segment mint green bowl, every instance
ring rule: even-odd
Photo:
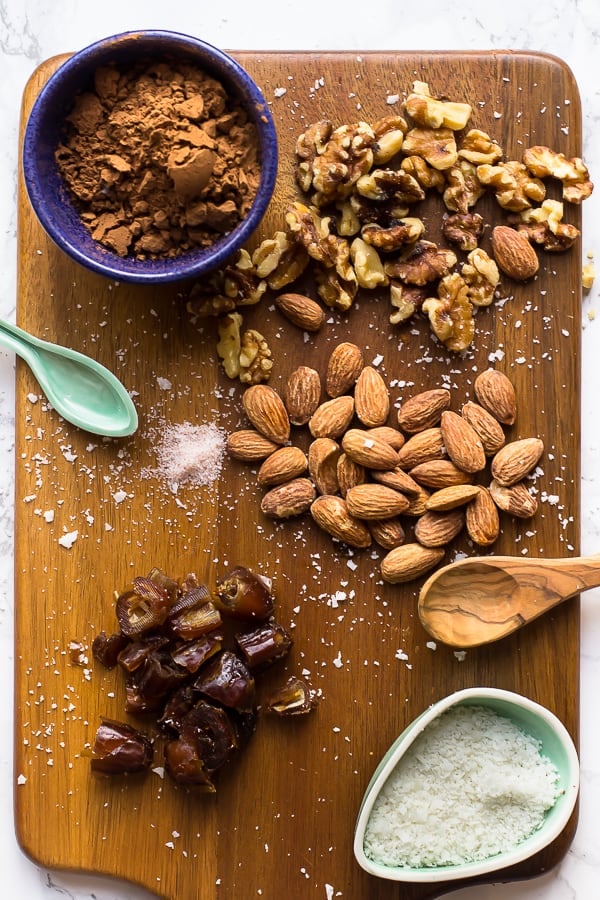
[[[357,818],[354,840],[354,855],[360,866],[372,875],[393,881],[430,883],[450,881],[485,875],[519,863],[535,854],[551,843],[563,830],[570,818],[576,803],[579,787],[579,762],[576,749],[568,732],[560,720],[546,708],[519,694],[497,688],[471,688],[456,692],[435,703],[409,724],[388,750],[375,770],[365,792]],[[400,760],[414,741],[434,719],[455,705],[466,705],[486,707],[498,715],[511,719],[518,727],[541,743],[541,753],[553,763],[558,773],[558,786],[561,792],[553,807],[547,811],[541,827],[509,851],[470,863],[417,868],[408,866],[396,867],[379,863],[367,857],[364,851],[364,836],[373,805],[383,786]]]

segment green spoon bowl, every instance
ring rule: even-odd
[[[77,351],[34,337],[15,325],[0,320],[0,342],[20,356],[29,366],[52,407],[67,421],[88,432],[109,437],[125,437],[134,433],[138,426],[138,415],[129,393],[113,373],[95,360]]]

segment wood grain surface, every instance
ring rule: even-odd
[[[191,322],[183,301],[187,285],[146,288],[113,283],[76,266],[45,237],[19,183],[18,324],[43,337],[68,344],[103,361],[133,390],[140,417],[140,432],[128,440],[99,440],[65,424],[46,404],[26,366],[17,366],[16,453],[16,622],[15,815],[20,845],[40,866],[118,875],[171,900],[296,897],[392,900],[440,896],[449,886],[402,886],[365,875],[352,858],[353,826],[363,792],[381,755],[411,719],[452,690],[483,684],[518,691],[552,709],[578,740],[579,608],[576,598],[501,643],[459,654],[441,644],[434,648],[417,620],[416,599],[420,583],[393,587],[380,582],[378,552],[345,553],[305,519],[276,526],[261,517],[255,475],[240,463],[226,462],[220,480],[209,488],[181,488],[176,496],[153,470],[162,429],[172,424],[215,422],[228,431],[243,423],[239,389],[225,378],[216,362],[214,324]],[[321,698],[316,712],[301,721],[261,721],[247,752],[221,776],[217,796],[191,796],[157,775],[112,781],[90,775],[89,750],[100,716],[123,718],[123,689],[116,673],[71,664],[69,642],[91,642],[100,629],[114,629],[113,593],[157,565],[175,577],[193,571],[210,585],[225,568],[238,562],[272,576],[280,620],[293,628],[295,646],[280,674],[305,672]],[[378,356],[395,403],[420,389],[450,384],[455,408],[471,395],[474,376],[493,361],[515,384],[520,409],[511,436],[539,435],[546,443],[538,515],[530,522],[506,519],[494,552],[564,557],[577,554],[579,542],[579,414],[580,246],[564,256],[544,256],[534,284],[505,284],[506,302],[478,312],[475,346],[461,359],[439,351],[423,319],[399,331],[389,325],[390,304],[384,293],[363,298],[346,316],[333,311],[325,328],[308,342],[266,302],[246,318],[268,337],[276,360],[272,383],[277,388],[300,362],[323,371],[329,353],[339,340],[354,340],[364,348],[367,362]],[[410,89],[415,78],[429,82],[433,93],[474,104],[473,124],[497,137],[509,158],[520,158],[525,145],[547,144],[571,156],[581,154],[581,115],[577,89],[569,70],[556,58],[530,53],[239,53],[234,54],[253,73],[272,105],[281,148],[278,190],[257,240],[279,227],[284,206],[294,196],[293,149],[296,137],[309,123],[328,116],[337,124],[374,119],[399,109],[389,101]],[[563,856],[576,828],[576,815],[553,846],[495,879],[524,878],[544,872]],[[24,91],[23,122],[43,82],[62,59],[51,59],[38,69]],[[428,237],[439,236],[440,202],[435,199],[425,213]],[[479,207],[488,221],[499,214],[491,199]],[[79,532],[71,549],[58,544],[61,534]],[[568,209],[568,220],[580,225],[579,209]]]

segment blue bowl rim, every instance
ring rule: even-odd
[[[124,32],[98,40],[68,57],[56,70],[41,89],[31,109],[24,131],[22,158],[23,174],[28,197],[41,224],[54,243],[78,263],[97,273],[118,281],[154,284],[197,277],[220,266],[249,239],[262,220],[274,192],[277,177],[278,145],[274,121],[265,98],[255,81],[235,59],[224,51],[196,37],[174,31],[158,30]],[[210,247],[189,251],[179,257],[140,261],[130,257],[120,257],[94,240],[79,219],[79,214],[67,199],[64,186],[57,170],[55,180],[57,190],[65,198],[64,209],[57,210],[58,204],[48,204],[44,181],[39,170],[40,129],[49,104],[56,102],[71,76],[79,71],[82,66],[91,71],[114,53],[126,53],[129,49],[138,50],[140,55],[155,56],[161,53],[168,55],[177,50],[187,54],[190,59],[199,53],[198,65],[221,80],[240,97],[253,116],[258,132],[261,157],[261,175],[256,198],[244,220]],[[75,239],[60,226],[56,216],[67,214],[71,213],[71,224],[79,238]],[[157,42],[164,42],[164,48],[155,46]]]

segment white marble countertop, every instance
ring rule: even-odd
[[[473,0],[431,0],[426,4],[403,5],[394,0],[382,0],[372,8],[353,0],[340,4],[306,0],[300,4],[286,0],[264,0],[256,4],[233,0],[220,4],[182,3],[173,7],[157,0],[102,0],[101,4],[62,0],[4,0],[0,5],[0,122],[0,267],[4,283],[0,295],[0,317],[14,321],[16,300],[16,184],[18,119],[21,95],[27,78],[44,59],[59,53],[73,51],[110,34],[138,28],[162,28],[194,34],[218,46],[231,49],[267,49],[538,50],[563,58],[573,71],[580,87],[584,128],[584,157],[596,182],[600,179],[600,5],[597,0],[507,0],[495,5]],[[13,549],[14,355],[0,349],[0,670],[0,680],[5,698],[0,710],[0,858],[3,883],[2,896],[46,897],[53,892],[79,900],[84,898],[140,900],[150,895],[129,885],[97,878],[38,870],[19,850],[14,835],[11,799],[13,787],[11,682],[14,657],[12,634],[13,600],[12,567]],[[557,869],[529,882],[461,890],[451,896],[521,900],[584,900],[597,896],[600,873],[597,814],[600,803],[600,718],[597,713],[597,686],[600,682],[600,592],[591,591],[582,596],[581,711],[581,806],[579,826],[571,849]],[[596,406],[597,361],[600,357],[600,317],[593,316],[600,303],[600,188],[584,206],[583,255],[595,251],[599,277],[584,298],[581,324],[583,345],[582,450],[582,553],[600,550],[600,420]]]

